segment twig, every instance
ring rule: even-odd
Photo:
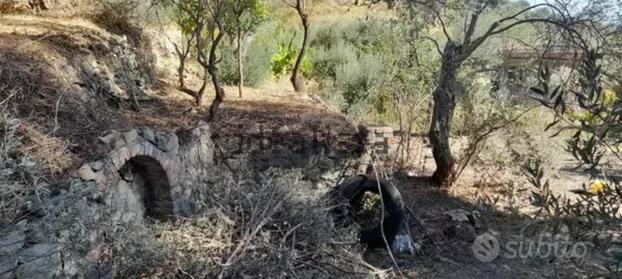
[[[384,200],[381,187],[377,170],[375,164],[375,157],[372,151],[372,158],[371,163],[377,183],[378,193],[380,197],[381,203],[381,222],[380,226],[381,230],[381,234],[386,247],[388,253],[396,270],[401,277],[404,277],[391,250],[391,248],[385,234],[384,225],[385,209]]]
[[[56,136],[56,132],[58,129],[58,114],[60,103],[61,100],[64,95],[65,91],[61,91],[60,95],[55,104],[54,124],[54,127],[52,131],[52,135],[55,136]]]
[[[419,226],[423,229],[426,235],[438,249],[438,245],[439,246],[428,230],[426,225],[417,217],[411,209],[410,207],[406,206],[405,206],[408,212]]]

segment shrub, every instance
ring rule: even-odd
[[[348,111],[353,105],[364,100],[376,92],[378,88],[380,77],[382,70],[382,63],[378,58],[372,55],[364,55],[357,60],[352,60],[341,64],[337,67],[335,77],[335,86],[343,96],[346,102],[342,108],[344,111]]]
[[[288,40],[281,38],[278,42],[278,48],[276,52],[272,57],[271,71],[274,77],[279,78],[288,75],[292,71],[296,61],[299,49],[295,46],[298,45],[295,34]],[[304,77],[311,77],[313,70],[313,65],[312,58],[314,50],[310,47],[303,58],[300,70]]]
[[[265,24],[258,29],[257,33],[250,42],[244,45],[245,53],[243,60],[244,82],[245,86],[256,86],[262,83],[270,74],[272,63],[272,55],[277,51],[273,36],[276,32],[273,24]],[[224,50],[221,55],[222,60],[219,66],[221,76],[223,83],[231,85],[238,85],[237,60],[237,48],[234,43],[227,42],[222,45]]]
[[[336,80],[336,71],[339,66],[349,61],[353,61],[357,60],[357,51],[355,47],[342,40],[338,40],[335,45],[329,48],[324,46],[318,47],[313,59],[314,69],[313,75],[319,79],[325,79]]]
[[[20,1],[16,0],[0,0],[0,14],[17,13],[24,12],[29,9],[28,8],[25,4]]]
[[[313,77],[324,92],[332,92],[323,96],[339,106],[343,111],[367,121],[379,122],[396,122],[399,118],[410,123],[416,118],[425,122],[420,105],[426,94],[430,94],[435,82],[434,74],[439,66],[438,56],[428,54],[434,52],[434,45],[419,42],[413,47],[407,41],[407,25],[387,19],[376,18],[345,23],[334,24],[322,27],[316,33],[311,45],[316,51],[313,57],[314,72]],[[411,112],[405,113],[408,105],[419,111],[414,117]],[[394,46],[408,46],[398,48]],[[397,104],[398,99],[401,103]]]

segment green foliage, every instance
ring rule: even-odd
[[[262,22],[266,21],[269,17],[269,10],[265,0],[224,0],[223,2],[224,6],[227,11],[227,15],[224,21],[225,28],[227,33],[235,35],[239,30],[242,36],[246,33],[255,31]]]
[[[294,36],[288,41],[290,42],[280,41],[278,44],[278,49],[274,54],[271,59],[271,71],[273,76],[277,78],[281,78],[289,74],[292,70],[294,66],[297,56],[297,49],[295,49],[293,45],[294,41]],[[306,54],[302,61],[301,68],[300,67],[301,72],[304,77],[309,77],[313,71],[313,64],[310,57],[314,56],[313,55],[313,50],[309,49]]]
[[[611,155],[609,160],[620,160],[620,150],[616,147],[620,142],[620,137],[622,110],[622,105],[603,89],[602,72],[600,61],[602,57],[599,53],[586,49],[584,60],[579,70],[579,77],[578,86],[572,84],[573,88],[565,88],[560,85],[554,86],[549,83],[551,75],[547,67],[540,71],[540,86],[533,88],[534,98],[544,106],[550,109],[555,115],[555,119],[546,129],[550,129],[560,123],[564,123],[566,129],[574,129],[575,133],[567,142],[567,151],[574,156],[580,167],[587,164],[591,177],[589,185],[583,184],[581,188],[571,191],[578,196],[571,198],[553,195],[547,187],[542,187],[543,170],[539,164],[526,167],[526,174],[531,183],[536,189],[533,194],[534,200],[538,201],[535,205],[544,209],[555,217],[570,217],[584,227],[591,229],[598,229],[609,224],[617,226],[622,219],[620,208],[622,201],[622,186],[617,180],[611,180],[606,168],[602,168],[604,155]],[[597,118],[597,121],[589,121],[581,118],[577,119],[567,113],[578,110],[589,113],[590,118]],[[577,102],[570,102],[571,97],[575,98]]]
[[[291,69],[293,64],[295,60],[295,51],[292,46],[292,41],[291,39],[287,45],[283,42],[279,42],[277,51],[272,57],[272,65],[271,69],[272,73],[275,77],[281,77],[285,75]]]
[[[379,84],[379,74],[382,70],[382,64],[378,57],[371,55],[364,55],[356,60],[348,61],[337,66],[334,83],[335,87],[339,89],[346,102],[344,110],[347,111],[353,106],[369,97],[377,92]]]
[[[596,229],[598,225],[604,221],[609,222],[614,224],[619,223],[622,218],[619,212],[620,206],[622,203],[622,186],[618,183],[599,180],[595,180],[589,185],[583,184],[581,188],[572,190],[572,192],[578,195],[578,198],[569,198],[562,195],[554,194],[549,185],[548,180],[544,178],[544,168],[539,160],[530,160],[522,168],[523,172],[534,189],[530,198],[532,205],[543,209],[554,217],[579,217],[578,221],[587,227]]]
[[[417,104],[435,83],[435,71],[438,67],[438,57],[430,54],[433,50],[429,44],[417,42],[412,45],[408,42],[408,25],[398,21],[379,18],[362,20],[325,26],[317,31],[310,46],[316,50],[313,59],[314,70],[313,77],[324,91],[332,93],[324,97],[337,103],[344,112],[373,121],[395,121],[397,117],[396,99],[404,103]]]
[[[273,23],[268,23],[259,27],[256,34],[245,48],[244,58],[244,84],[247,86],[256,86],[260,84],[270,76],[272,64],[272,56],[277,50],[274,41],[274,37],[276,29]],[[228,51],[222,51],[222,60],[219,67],[222,83],[230,85],[238,85],[237,62],[237,50],[233,42],[223,42],[223,49]]]
[[[188,11],[194,11],[199,8],[197,0],[182,0],[176,1],[168,0],[164,0],[162,3],[167,10],[168,17],[177,25],[184,36],[191,36],[195,29],[196,23],[191,14],[188,13]]]

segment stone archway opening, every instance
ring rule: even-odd
[[[154,158],[149,156],[140,155],[132,158],[125,163],[118,171],[120,178],[116,188],[113,204],[116,204],[117,218],[125,222],[129,222],[146,217],[162,220],[166,220],[174,216],[174,205],[171,193],[171,188],[168,176],[159,161]]]

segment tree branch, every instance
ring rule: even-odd
[[[414,3],[413,4],[422,6],[434,14],[434,15],[439,21],[441,25],[442,30],[445,36],[448,41],[453,41],[451,37],[450,37],[446,27],[446,25],[440,14],[432,7],[425,3],[424,3],[417,1],[412,0],[410,1]]]
[[[479,17],[483,11],[488,7],[489,2],[486,2],[481,8],[476,10],[471,17],[468,28],[466,29],[465,34],[464,41],[463,45],[468,45],[474,33],[475,28],[477,24]]]
[[[434,39],[428,36],[422,36],[422,38],[430,40],[435,46],[435,47],[437,51],[440,56],[443,56],[443,53],[438,42]]]

